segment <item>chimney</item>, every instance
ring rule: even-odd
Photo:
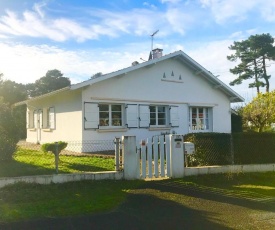
[[[162,53],[163,49],[157,48],[155,49],[153,49],[150,53],[148,61],[149,60],[154,59],[162,57]]]

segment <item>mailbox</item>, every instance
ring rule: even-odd
[[[194,154],[195,152],[195,148],[194,143],[188,142],[184,142],[184,153],[187,154]]]

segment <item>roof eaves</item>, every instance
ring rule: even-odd
[[[14,103],[13,106],[16,106],[14,107],[26,104],[29,102],[45,98],[46,97],[54,95],[64,91],[70,90],[71,88],[71,86],[67,86],[67,87],[62,88],[58,90],[53,91],[49,93],[34,97],[20,102]]]

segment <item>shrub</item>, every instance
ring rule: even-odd
[[[271,163],[275,163],[275,133],[233,133],[234,151],[235,164],[256,164]]]
[[[55,142],[53,143],[46,143],[41,146],[42,151],[45,152],[51,152],[55,154],[56,152],[56,144]],[[62,141],[58,141],[60,142],[57,142],[58,150],[58,154],[64,149],[66,148],[68,143]]]
[[[19,140],[18,131],[15,120],[12,113],[11,109],[9,108],[7,104],[3,103],[3,101],[0,97],[0,160],[11,160],[14,152],[15,152],[17,147],[17,143]]]
[[[231,140],[230,142],[231,135],[227,133],[191,133],[184,136],[184,141],[194,142],[195,148],[195,154],[188,156],[190,166],[194,166],[201,165],[199,166],[216,165],[226,165],[232,163],[231,150]]]

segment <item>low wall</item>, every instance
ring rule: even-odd
[[[84,173],[68,174],[46,175],[16,177],[8,178],[10,177],[0,178],[0,188],[1,188],[7,185],[16,183],[21,182],[31,183],[44,184],[59,183],[63,183],[75,181],[90,180],[119,180],[123,179],[123,172],[112,171],[109,171],[105,172],[98,172]]]
[[[275,164],[253,164],[249,165],[234,165],[218,166],[214,166],[194,167],[186,167],[184,170],[184,176],[200,175],[207,174],[229,173],[237,173],[244,172],[242,173],[249,172],[262,172],[275,171]]]

